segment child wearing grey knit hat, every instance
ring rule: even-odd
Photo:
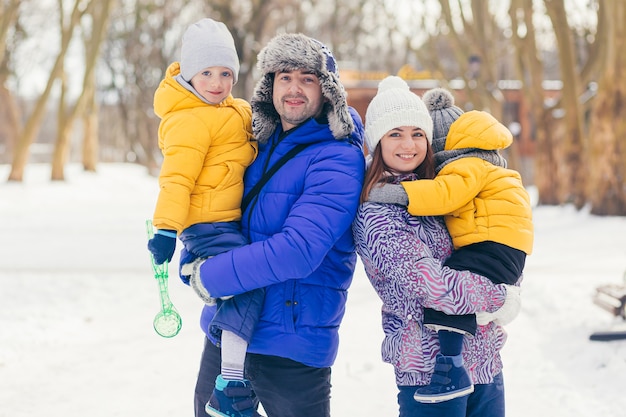
[[[436,358],[435,372],[429,384],[417,389],[414,396],[416,401],[430,403],[445,401],[473,393],[473,385],[463,365],[462,349],[464,334],[475,334],[478,325],[504,325],[513,320],[520,310],[520,292],[519,287],[526,257],[532,252],[533,236],[532,211],[528,194],[524,188],[519,173],[506,168],[506,162],[498,152],[512,144],[512,136],[508,129],[486,112],[476,111],[464,112],[455,106],[452,94],[445,89],[437,88],[424,93],[423,98],[433,120],[433,143],[437,175],[434,179],[403,182],[399,185],[386,185],[376,193],[370,194],[369,201],[400,204],[407,202],[409,214],[416,216],[443,215],[456,249],[443,265],[458,271],[466,270],[505,286],[507,295],[501,308],[493,312],[483,312],[462,316],[453,316],[431,309],[424,309],[424,325],[439,332],[440,352]]]
[[[237,83],[240,66],[233,37],[224,23],[208,18],[204,18],[189,26],[183,36],[181,50],[181,58],[179,64],[179,73],[175,75],[175,80],[187,90],[206,103],[211,104],[219,104],[231,94],[233,85]]]
[[[460,108],[454,105],[454,99],[451,93],[442,88],[435,88],[426,92],[423,96],[423,100],[429,110],[433,123],[433,137],[432,146],[435,153],[443,151],[447,135],[451,125],[464,113]]]
[[[232,71],[235,85],[237,81],[240,65],[233,37],[224,23],[209,18],[205,18],[188,27],[183,36],[181,50],[181,55],[180,64],[182,77],[185,81],[189,82],[193,76],[202,70],[208,67],[220,66],[228,68]]]
[[[204,291],[193,271],[200,261],[248,243],[248,239],[240,232],[241,204],[244,188],[243,173],[257,156],[257,143],[253,140],[251,106],[244,100],[231,95],[240,68],[233,38],[224,23],[206,17],[189,26],[183,35],[180,62],[171,63],[154,96],[154,111],[161,119],[159,127],[159,145],[164,156],[159,179],[160,190],[152,222],[158,230],[147,245],[157,264],[170,261],[175,251],[178,237],[184,246],[180,258],[180,272],[182,280],[190,285],[207,305],[221,304],[219,311],[245,311],[236,318],[241,325],[241,331],[224,327],[213,321],[210,326],[212,333],[222,342],[221,371],[216,382],[216,389],[204,407],[215,415],[246,417],[253,415],[253,409],[243,411],[233,410],[233,398],[225,396],[223,389],[230,384],[251,392],[250,384],[243,376],[244,363],[248,343],[259,316],[264,293],[262,289],[216,300]],[[215,316],[218,321],[225,312]]]

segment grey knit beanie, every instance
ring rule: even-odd
[[[188,82],[199,72],[207,67],[220,66],[228,68],[233,72],[234,82],[237,83],[240,65],[233,37],[224,23],[208,18],[204,18],[189,27],[184,34],[182,40],[180,67],[183,79]]]
[[[458,107],[454,105],[454,98],[451,92],[442,88],[434,88],[424,93],[423,100],[432,118],[433,124],[433,129],[432,148],[434,153],[440,152],[444,150],[447,135],[451,126],[464,112]]]
[[[432,143],[433,123],[426,107],[418,95],[412,92],[407,84],[402,78],[395,76],[388,76],[379,83],[377,94],[371,101],[367,108],[365,120],[365,142],[369,152],[373,153],[381,138],[391,129],[403,126],[409,126],[421,128],[426,134],[428,141]]]

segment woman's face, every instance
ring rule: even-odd
[[[380,142],[382,158],[387,167],[397,174],[407,174],[412,172],[424,161],[427,151],[427,139],[424,131],[420,128],[409,126],[401,126],[388,131],[382,138]]]

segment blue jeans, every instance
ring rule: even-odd
[[[461,397],[447,401],[433,404],[421,403],[414,400],[413,395],[418,386],[399,386],[398,401],[400,412],[399,417],[505,417],[505,404],[503,375],[501,373],[494,377],[494,381],[490,384],[477,384],[473,393],[468,396]]]
[[[286,358],[248,353],[246,357],[245,370],[245,377],[250,381],[255,392],[265,411],[266,417],[330,417],[331,368],[314,368]],[[213,392],[215,379],[220,372],[221,353],[219,349],[205,338],[205,345],[202,355],[199,373],[195,391],[194,403],[195,417],[208,417],[203,408]]]

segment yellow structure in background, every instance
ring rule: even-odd
[[[374,81],[379,81],[390,75],[390,73],[385,71],[361,71],[350,69],[340,69],[340,77],[343,82]],[[430,71],[418,71],[409,64],[404,64],[398,71],[396,75],[408,81],[413,80],[429,80],[436,79],[435,75]]]
[[[418,71],[413,68],[410,64],[405,64],[398,71],[397,75],[405,80],[420,80],[435,79],[434,75],[432,72],[424,70],[425,71]]]

